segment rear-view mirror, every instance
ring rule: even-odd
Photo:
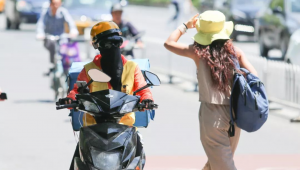
[[[145,71],[144,74],[147,81],[150,86],[159,86],[161,84],[160,80],[157,75],[148,71]]]
[[[144,86],[134,92],[133,95],[137,95],[135,94],[142,90],[149,87],[154,86],[159,86],[161,84],[160,80],[157,75],[148,71],[144,71],[144,78],[146,79],[147,85]]]
[[[98,82],[108,82],[112,79],[110,77],[101,71],[97,69],[90,69],[88,72],[88,74],[91,78],[93,81]]]

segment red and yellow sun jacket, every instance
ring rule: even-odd
[[[128,61],[122,54],[123,70],[123,71],[121,79],[122,86],[126,87],[125,88],[121,87],[121,91],[128,94],[133,94],[133,92],[147,84],[144,78],[140,69],[137,64],[131,61]],[[89,63],[85,65],[83,70],[82,70],[78,76],[77,81],[86,81],[87,83],[91,80],[87,73],[90,69],[97,69],[102,70],[100,60],[101,62],[101,55],[97,55],[92,62]],[[89,85],[90,92],[100,91],[101,90],[112,89],[112,87],[110,83],[106,83],[94,82]],[[119,123],[131,126],[134,124],[135,120],[135,115],[132,111],[132,113],[128,113],[122,117]],[[153,100],[152,95],[149,88],[147,88],[137,93],[137,95],[141,97],[140,100],[149,99]],[[87,126],[92,125],[96,123],[93,117],[89,114],[84,114],[83,118],[84,126]],[[74,84],[74,86],[73,90],[69,93],[67,97],[72,99],[75,100],[75,95],[78,94],[78,88],[77,84]]]

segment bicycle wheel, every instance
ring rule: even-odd
[[[62,98],[66,97],[67,93],[67,86],[66,79],[65,75],[61,75],[61,77],[59,77],[59,81],[58,94],[57,96],[61,98]]]
[[[58,77],[54,76],[56,75],[54,73],[53,82],[53,89],[55,94],[54,98],[56,102],[59,96],[59,92],[60,84],[59,80],[60,81]]]

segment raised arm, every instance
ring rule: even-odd
[[[243,51],[237,47],[234,47],[237,54],[237,55],[239,62],[241,68],[245,68],[251,72],[253,74],[257,76],[258,76],[257,72],[253,66],[248,60],[245,55]]]
[[[194,60],[195,60],[195,55],[193,49],[193,45],[187,45],[180,43],[178,43],[179,38],[183,35],[184,32],[181,31],[185,31],[180,28],[181,27],[185,26],[184,25],[180,25],[176,30],[174,30],[164,44],[165,48],[174,53],[178,55],[190,58]],[[185,23],[188,29],[195,28],[195,24],[197,20],[197,16],[200,14],[196,14],[196,15],[192,17],[189,21]]]
[[[45,30],[44,32],[45,27],[45,23],[46,15],[48,10],[44,9],[46,10],[43,10],[37,23],[36,29],[37,33],[37,37],[35,38],[41,39],[45,37]]]
[[[70,30],[70,34],[75,36],[76,35],[80,34],[78,32],[78,30],[74,21],[67,9],[64,9],[63,12],[64,18],[68,25]]]

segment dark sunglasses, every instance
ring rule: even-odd
[[[123,41],[122,37],[118,36],[110,36],[112,37],[107,37],[104,39],[97,41],[93,42],[93,45],[95,49],[100,48],[105,49],[109,49],[113,47],[120,47],[122,45]]]

